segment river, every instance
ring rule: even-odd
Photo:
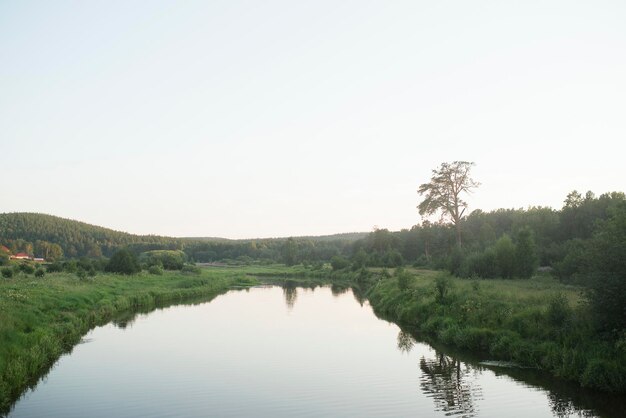
[[[614,397],[589,393],[567,384],[547,379],[534,371],[506,367],[418,342],[410,333],[394,324],[377,318],[368,304],[356,297],[351,290],[340,292],[324,286],[312,289],[268,286],[228,292],[207,303],[174,306],[126,318],[92,330],[71,352],[63,356],[33,390],[29,390],[15,405],[8,417],[81,417],[327,417],[446,417],[605,417],[618,416],[625,403]]]

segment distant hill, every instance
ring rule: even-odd
[[[2,213],[0,217],[0,245],[4,245],[14,254],[21,252],[51,260],[63,258],[111,256],[120,247],[128,247],[136,253],[152,250],[184,250],[193,259],[200,261],[209,261],[246,256],[254,258],[263,257],[277,261],[283,258],[283,248],[289,238],[266,238],[234,240],[216,237],[193,237],[179,238],[150,235],[136,235],[78,221],[40,213]],[[329,257],[351,243],[364,237],[368,234],[367,233],[346,233],[322,236],[293,237],[297,248],[310,254],[316,254],[316,258]]]
[[[178,249],[182,244],[180,240],[173,238],[149,235],[145,236],[131,234],[60,217],[37,213],[5,213],[0,215],[0,244],[4,245],[10,249],[13,253],[22,252],[37,256],[44,257],[52,251],[55,255],[59,250],[51,244],[61,247],[63,256],[70,257],[90,256],[89,257],[109,256],[118,248],[125,246],[137,246],[149,249]]]
[[[366,237],[370,233],[366,232],[351,232],[349,233],[341,233],[329,235],[311,236],[293,236],[293,238],[297,240],[326,241],[345,241],[352,242]],[[288,239],[289,237],[258,238],[232,239],[217,237],[184,237],[180,240],[199,242],[223,242],[227,243],[229,242],[234,243],[239,242],[262,241],[283,241]]]

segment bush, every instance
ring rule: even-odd
[[[5,267],[0,270],[3,278],[12,278],[14,273],[12,268],[8,267]]]
[[[35,271],[35,267],[31,264],[26,262],[22,262],[24,263],[19,264],[19,269],[20,271],[25,273],[26,274],[33,274]]]
[[[135,255],[126,249],[123,249],[118,251],[112,256],[107,265],[105,270],[108,272],[129,275],[135,274],[140,272],[141,270]]]
[[[78,265],[76,261],[75,260],[71,260],[63,263],[63,270],[66,272],[71,273],[75,273],[78,269]]]
[[[186,254],[182,251],[178,250],[154,250],[143,253],[140,258],[144,262],[149,266],[155,265],[159,265],[166,270],[181,270],[187,260]]]
[[[547,313],[549,322],[556,327],[562,327],[571,316],[571,310],[569,306],[568,302],[565,296],[561,293],[555,295],[549,300],[548,309]]]
[[[537,251],[533,234],[529,227],[525,227],[520,230],[517,235],[517,242],[515,250],[516,272],[517,277],[525,279],[531,278],[537,269],[539,260],[537,255]]]
[[[494,249],[498,275],[503,278],[509,279],[514,277],[516,264],[515,258],[516,254],[516,248],[509,236],[505,234],[496,243]]]
[[[435,282],[435,295],[437,303],[443,304],[447,302],[451,290],[452,284],[448,275],[444,274],[441,274],[436,277]]]
[[[162,267],[158,265],[153,265],[148,268],[148,272],[151,274],[156,275],[163,275],[164,272]]]
[[[45,275],[45,270],[42,268],[38,268],[35,272],[35,277],[39,278],[43,278]]]
[[[198,267],[192,264],[186,264],[181,268],[181,272],[183,273],[190,274],[199,274],[201,273],[201,269]]]
[[[62,272],[63,270],[63,266],[60,262],[56,261],[47,266],[47,272],[51,273],[55,273]]]
[[[333,256],[330,261],[333,271],[341,270],[349,266],[350,264],[349,260],[343,257],[339,256]]]
[[[394,274],[394,276],[396,279],[398,284],[398,288],[402,290],[406,290],[409,286],[412,281],[413,277],[410,273],[405,270],[401,268],[397,268]]]

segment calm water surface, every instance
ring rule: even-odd
[[[523,383],[520,378],[533,381],[533,375],[523,371],[481,366],[415,341],[413,337],[392,324],[377,318],[367,304],[360,303],[350,291],[339,294],[328,288],[307,289],[299,288],[260,287],[242,291],[231,291],[207,303],[173,307],[138,316],[131,321],[95,328],[71,353],[63,357],[33,391],[27,392],[10,413],[10,418],[33,417],[230,417],[243,416],[266,417],[348,416],[359,417],[540,417],[619,416],[619,401],[610,398],[605,402],[571,387],[546,389],[544,382]]]

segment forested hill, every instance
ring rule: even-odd
[[[109,257],[120,248],[126,247],[138,255],[143,252],[154,250],[184,250],[190,261],[207,262],[226,260],[238,260],[244,262],[252,259],[291,264],[304,261],[326,261],[336,254],[347,254],[351,245],[357,240],[367,236],[367,233],[349,233],[315,237],[249,239],[233,240],[222,238],[179,238],[150,235],[135,235],[77,221],[44,214],[30,213],[0,213],[0,246],[5,246],[14,254],[22,252],[31,256],[44,258],[48,261],[72,258],[87,257],[92,258]],[[0,258],[5,255],[0,250]]]
[[[49,259],[86,256],[91,257],[109,256],[117,249],[123,246],[136,245],[149,247],[154,246],[159,248],[178,249],[181,245],[180,240],[173,238],[149,235],[145,236],[131,234],[50,215],[34,213],[5,213],[0,215],[0,245],[4,245],[13,253],[22,252],[32,255]]]

